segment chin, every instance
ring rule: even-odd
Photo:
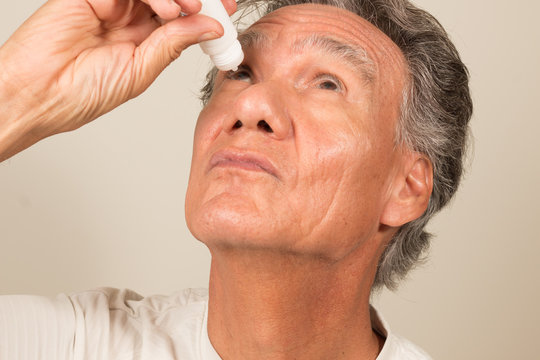
[[[261,213],[261,209],[251,198],[237,194],[222,193],[200,204],[191,203],[190,198],[186,198],[186,221],[189,229],[194,236],[210,248],[218,246],[239,247],[258,247],[281,246],[276,243],[276,239],[283,239],[278,233],[276,223],[280,221],[271,215]]]
[[[331,261],[335,260],[336,251],[331,244],[325,243],[324,245],[310,238],[306,239],[301,237],[298,222],[288,221],[288,217],[270,216],[259,213],[236,197],[222,195],[204,204],[199,208],[186,213],[187,225],[194,237],[206,245],[210,251],[219,250],[262,251],[277,254],[298,255],[312,257],[321,260],[325,259]]]

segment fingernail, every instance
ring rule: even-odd
[[[180,14],[181,8],[181,6],[173,0],[169,0],[169,4],[173,7],[174,7],[175,11],[178,11]]]
[[[191,5],[196,6],[200,5],[201,6],[202,6],[202,2],[199,0],[191,0]]]
[[[219,36],[219,34],[217,32],[213,31],[206,33],[200,36],[199,41],[206,41],[218,38]]]

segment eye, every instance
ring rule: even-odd
[[[326,90],[330,90],[335,91],[339,89],[339,85],[332,81],[325,81],[319,84],[319,88]]]
[[[341,81],[335,76],[330,74],[320,74],[316,76],[316,85],[319,89],[332,91],[339,92],[343,91],[343,85]]]
[[[242,65],[235,71],[233,70],[226,72],[225,76],[227,79],[239,81],[250,82],[252,77],[249,67]]]

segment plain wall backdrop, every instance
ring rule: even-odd
[[[450,206],[435,218],[429,227],[434,234],[429,262],[414,272],[396,293],[384,292],[373,299],[393,329],[425,348],[436,359],[538,359],[535,347],[540,331],[539,227],[540,205],[540,152],[538,148],[540,87],[540,32],[535,24],[540,13],[540,3],[535,0],[502,1],[440,0],[418,0],[417,4],[433,13],[450,33],[471,73],[471,85],[475,108],[472,124],[474,143],[469,161],[470,165],[457,196]],[[0,294],[25,293],[47,295],[84,290],[99,286],[128,287],[143,294],[168,293],[187,287],[206,287],[209,271],[209,252],[187,230],[184,219],[184,198],[190,166],[193,128],[200,108],[197,93],[210,63],[197,47],[192,47],[165,71],[146,93],[77,131],[52,137],[0,164]],[[3,1],[0,7],[0,43],[5,42],[12,32],[45,1]]]

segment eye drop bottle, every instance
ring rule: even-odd
[[[202,7],[200,13],[213,18],[220,22],[224,29],[224,34],[222,37],[212,40],[201,42],[200,46],[204,53],[208,54],[213,62],[219,70],[225,71],[232,70],[236,70],[243,60],[244,56],[241,46],[237,38],[238,34],[229,16],[220,0],[202,0]]]

